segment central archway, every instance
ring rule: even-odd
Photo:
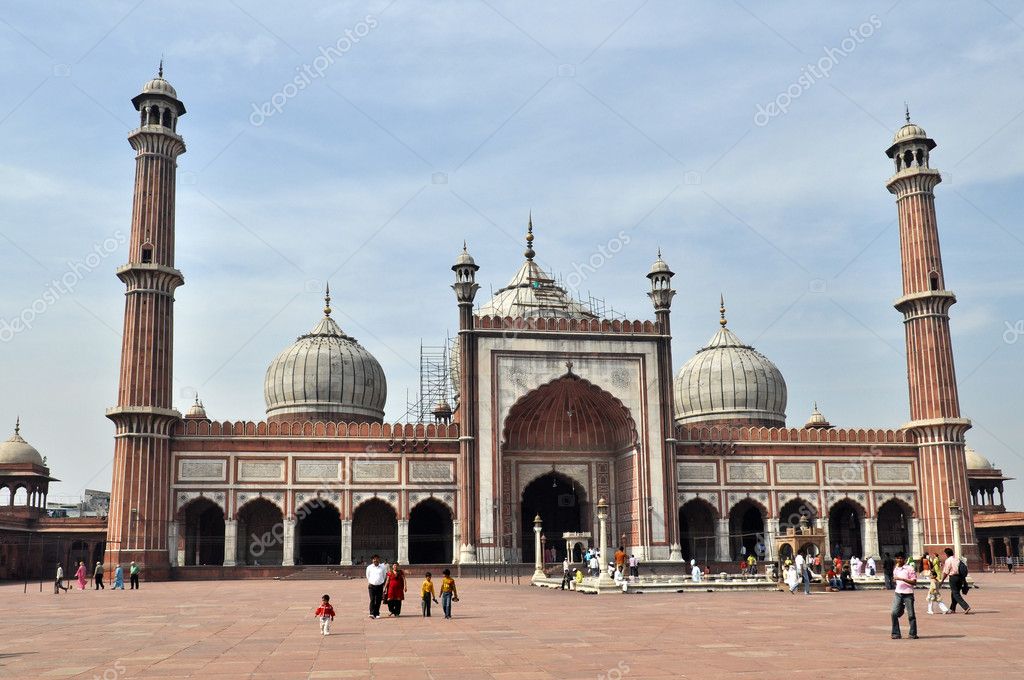
[[[247,502],[238,510],[237,539],[237,563],[247,565],[281,565],[283,561],[283,514],[278,506],[266,498],[258,497]]]
[[[523,492],[521,502],[521,526],[522,560],[527,563],[533,562],[535,558],[534,519],[538,514],[542,520],[542,533],[547,537],[546,548],[554,547],[559,561],[566,557],[565,541],[561,539],[564,532],[580,532],[584,524],[584,508],[586,501],[584,490],[571,479],[557,472],[542,475],[527,485]]]
[[[298,557],[302,565],[318,565],[339,564],[341,553],[341,523],[339,510],[330,503],[317,499],[300,507],[296,513],[298,520],[296,527],[298,542]]]
[[[427,498],[411,509],[409,520],[409,564],[450,564],[452,560],[453,540],[453,522],[452,513],[446,505],[434,498]]]
[[[850,500],[842,500],[832,506],[829,515],[829,537],[831,545],[832,556],[847,559],[855,555],[859,557],[863,556],[863,547],[861,533],[863,514],[862,508]]]
[[[747,499],[734,505],[729,515],[731,544],[734,554],[737,558],[741,555],[757,555],[757,548],[759,544],[764,545],[765,533],[765,514],[761,506],[751,500]]]
[[[397,559],[397,516],[393,507],[379,498],[371,498],[357,507],[353,513],[352,534],[352,557],[358,565],[368,563],[374,554],[378,554],[384,562],[392,562]]]
[[[877,515],[878,546],[865,546],[870,556],[877,550],[879,555],[886,552],[893,555],[899,552],[910,553],[910,521],[911,511],[895,499],[890,499],[880,506]]]

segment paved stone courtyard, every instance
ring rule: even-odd
[[[969,595],[977,616],[926,616],[924,591],[917,596],[921,640],[889,640],[887,591],[801,595],[771,592],[591,596],[462,578],[454,620],[421,618],[415,598],[400,619],[369,620],[365,614],[366,590],[358,581],[248,581],[145,583],[140,591],[73,592],[54,597],[50,587],[0,585],[0,678],[205,678],[357,678],[516,679],[567,678],[596,679],[800,677],[930,673],[959,678],[1024,676],[1022,620],[1024,575],[979,575],[980,588]],[[322,638],[311,612],[323,592],[329,592],[339,614],[330,637]]]

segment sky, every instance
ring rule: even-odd
[[[330,282],[335,320],[380,360],[388,379],[387,420],[400,420],[417,389],[420,344],[440,345],[458,327],[450,267],[465,241],[479,266],[480,302],[509,280],[522,261],[527,214],[532,210],[538,263],[630,318],[653,318],[645,276],[659,248],[674,271],[673,358],[677,370],[717,330],[719,294],[725,294],[730,329],[777,364],[788,382],[788,425],[801,427],[814,404],[840,427],[898,427],[909,419],[902,317],[891,305],[902,292],[895,202],[884,186],[893,169],[884,152],[904,118],[904,104],[938,144],[930,160],[944,175],[935,195],[947,286],[958,295],[951,322],[962,412],[974,422],[967,442],[1014,478],[1024,478],[1022,403],[1024,340],[1024,207],[1024,8],[1009,2],[758,3],[437,1],[303,2],[113,0],[54,5],[24,0],[0,8],[0,435],[21,416],[23,436],[46,456],[56,483],[49,498],[77,499],[84,488],[109,489],[114,427],[103,412],[116,402],[124,287],[113,272],[127,257],[135,160],[126,138],[138,119],[130,101],[164,60],[165,73],[188,110],[177,126],[188,147],[177,168],[177,266],[186,277],[175,304],[174,403],[185,411],[197,392],[215,420],[259,420],[264,414],[262,383],[269,361],[321,318],[323,283]],[[1024,509],[1024,484],[1008,484],[1008,505]]]

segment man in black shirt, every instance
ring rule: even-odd
[[[885,589],[894,589],[895,586],[893,578],[893,572],[895,567],[895,563],[889,553],[885,551],[883,561],[883,570],[885,585]]]

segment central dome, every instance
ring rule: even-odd
[[[359,422],[382,422],[387,393],[386,378],[378,361],[353,338],[345,334],[330,316],[329,290],[323,317],[309,333],[301,336],[271,362],[265,377],[265,397],[268,421],[313,420]]]
[[[26,442],[20,435],[20,419],[15,428],[14,434],[8,439],[0,444],[0,464],[31,464],[40,466],[44,466],[44,461],[38,450]]]
[[[746,425],[784,426],[787,400],[787,388],[781,372],[770,360],[750,346],[743,344],[737,336],[726,327],[723,303],[721,327],[705,346],[682,367],[675,381],[676,422],[682,424],[706,422],[732,423]]]

